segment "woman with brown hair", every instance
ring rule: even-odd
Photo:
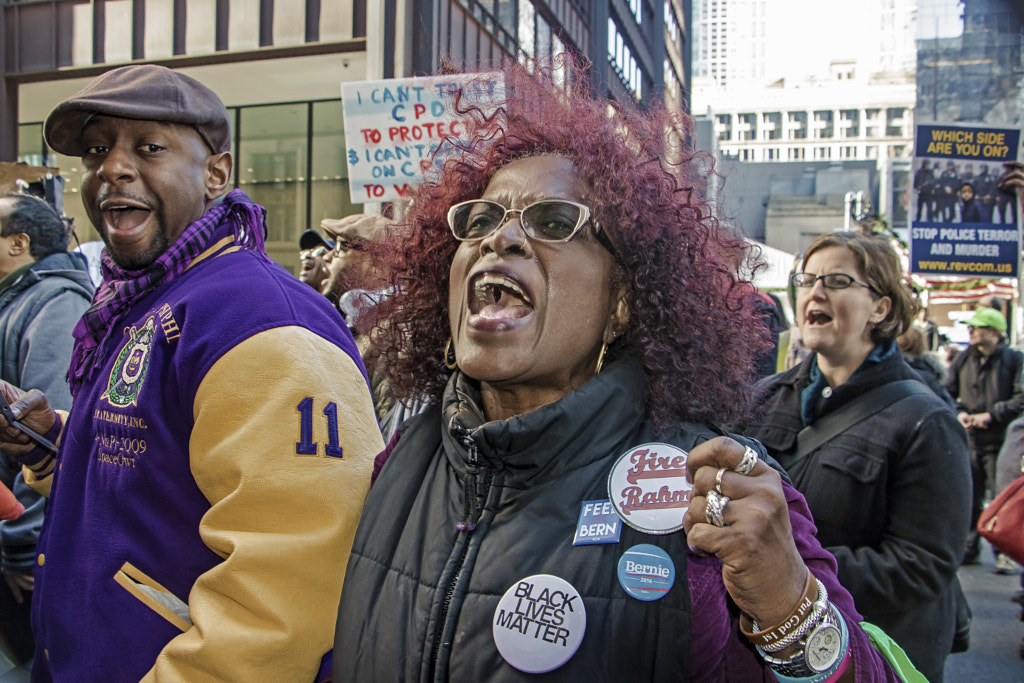
[[[906,284],[897,255],[883,237],[838,231],[820,236],[806,251],[801,270],[791,277],[798,291],[796,314],[804,342],[814,353],[795,368],[762,381],[755,392],[764,409],[744,433],[759,439],[786,469],[797,489],[806,497],[822,544],[837,557],[839,577],[868,621],[882,627],[905,651],[930,682],[942,681],[944,660],[954,646],[958,608],[963,597],[956,577],[969,523],[970,487],[966,434],[949,407],[923,384],[915,371],[905,362],[895,339],[910,326],[918,306]]]

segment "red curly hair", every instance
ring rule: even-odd
[[[458,243],[449,231],[445,217],[451,204],[481,196],[495,172],[513,160],[540,155],[558,155],[572,161],[587,190],[583,200],[614,246],[616,260],[628,284],[629,323],[627,331],[607,350],[606,363],[630,354],[642,363],[647,378],[646,409],[652,425],[662,429],[681,421],[722,424],[745,415],[755,356],[766,348],[768,335],[753,305],[752,286],[737,276],[737,267],[751,256],[743,239],[721,229],[698,189],[711,163],[683,146],[689,129],[689,118],[656,105],[644,111],[597,99],[582,85],[568,91],[552,86],[551,71],[538,70],[533,76],[519,65],[504,68],[506,99],[491,117],[455,97],[452,106],[472,122],[469,141],[459,141],[462,152],[428,174],[394,236],[375,245],[375,259],[389,270],[396,294],[375,313],[394,323],[376,328],[373,343],[385,362],[392,390],[398,398],[440,397],[450,374],[442,358],[450,335],[448,298],[450,266]]]

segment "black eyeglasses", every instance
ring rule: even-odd
[[[832,273],[821,275],[816,275],[804,272],[796,272],[791,277],[791,281],[794,286],[800,288],[812,288],[819,279],[826,289],[839,290],[849,288],[852,284],[857,284],[864,287],[877,294],[877,292],[873,286],[844,273]]]
[[[570,241],[590,218],[589,207],[567,200],[542,200],[520,209],[509,209],[494,201],[478,199],[455,204],[448,211],[448,224],[455,238],[461,241],[475,241],[485,237],[501,227],[513,214],[518,214],[523,229],[529,237],[539,241],[560,243]]]

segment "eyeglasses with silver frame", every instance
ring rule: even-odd
[[[494,201],[483,199],[474,199],[452,205],[447,214],[448,225],[455,238],[461,241],[474,241],[482,239],[502,227],[513,215],[518,215],[524,231],[530,238],[543,242],[562,243],[570,241],[590,219],[590,210],[587,206],[567,200],[549,199],[535,202],[521,209],[510,209]]]

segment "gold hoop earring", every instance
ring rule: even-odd
[[[602,345],[597,362],[595,371],[594,375],[596,376],[602,371],[603,361],[607,347],[607,342],[606,344],[603,340]]]
[[[455,370],[458,366],[453,347],[453,341],[450,337],[446,344],[444,354],[444,361],[445,367],[449,370]]]

